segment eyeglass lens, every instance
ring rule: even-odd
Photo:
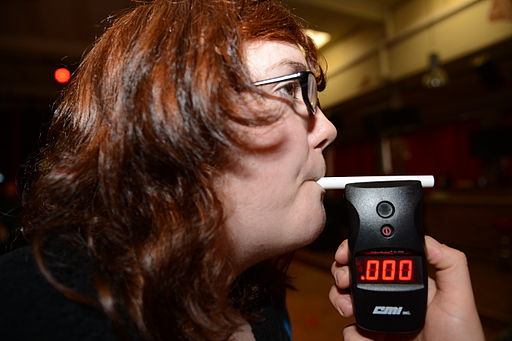
[[[316,80],[313,74],[309,72],[308,77],[308,99],[310,103],[313,113],[313,115],[316,110],[317,106],[317,85]]]

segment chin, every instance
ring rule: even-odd
[[[311,222],[307,227],[307,231],[308,233],[304,235],[303,244],[298,247],[299,248],[304,247],[312,243],[317,239],[324,229],[326,221],[326,217],[325,212],[322,208],[322,214],[320,219],[314,222]]]

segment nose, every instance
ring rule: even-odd
[[[315,113],[310,120],[311,126],[309,132],[309,140],[310,146],[324,150],[327,146],[333,142],[337,135],[337,130],[330,120],[328,119],[320,108],[317,108]]]

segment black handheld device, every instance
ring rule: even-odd
[[[423,193],[421,183],[417,181],[384,181],[347,184],[345,191],[345,196],[348,208],[349,224],[349,240],[351,280],[351,291],[356,322],[359,327],[369,331],[412,333],[423,328],[426,312],[428,275],[427,275],[421,212]]]

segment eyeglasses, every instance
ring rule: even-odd
[[[258,86],[282,82],[294,80],[298,79],[301,89],[303,100],[307,108],[308,112],[312,115],[314,115],[318,106],[317,82],[312,72],[310,71],[303,71],[291,74],[268,79],[260,81],[254,83],[254,85]]]

